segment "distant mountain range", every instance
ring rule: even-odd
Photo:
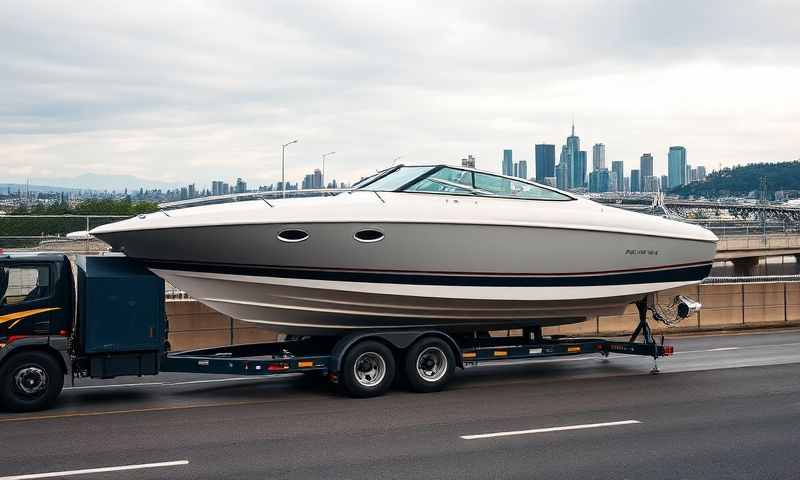
[[[45,192],[73,192],[81,190],[108,191],[115,191],[120,192],[125,190],[132,191],[142,189],[160,189],[164,190],[177,188],[186,184],[164,182],[140,178],[132,175],[105,175],[89,173],[73,177],[51,178],[30,178],[30,191]],[[26,185],[22,183],[0,183],[0,192],[5,194],[10,186],[12,193],[18,190],[25,191]]]

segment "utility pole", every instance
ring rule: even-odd
[[[282,182],[281,180],[282,186],[282,195],[284,199],[286,195],[285,167],[285,148],[290,145],[298,142],[298,140],[296,139],[294,140],[282,145]]]

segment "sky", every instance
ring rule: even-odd
[[[281,144],[297,139],[286,151],[287,180],[297,181],[321,164],[321,154],[336,151],[326,162],[326,177],[349,181],[389,166],[398,155],[401,163],[457,163],[468,154],[476,156],[478,169],[500,171],[502,149],[512,148],[515,160],[532,162],[535,143],[563,144],[573,122],[591,162],[591,145],[605,143],[608,161],[624,160],[626,171],[636,167],[643,151],[654,154],[656,174],[665,173],[668,146],[685,145],[689,164],[714,168],[754,162],[800,159],[800,3],[796,1],[482,1],[391,2],[309,1],[97,1],[63,2],[0,0],[0,182],[67,177],[88,173],[133,175],[158,181],[207,183],[244,177],[252,187],[281,179]]]

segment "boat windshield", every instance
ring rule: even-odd
[[[395,191],[434,168],[430,166],[424,167],[404,167],[397,168],[393,171],[383,175],[375,180],[357,188],[360,190],[381,191]]]
[[[361,190],[380,191],[395,191],[493,197],[559,201],[572,200],[573,198],[560,192],[532,183],[492,174],[439,166],[403,166],[389,172],[381,172],[375,180],[359,182],[364,185],[356,188]]]
[[[403,191],[410,192],[443,193],[450,194],[529,199],[544,200],[572,200],[572,198],[559,192],[531,183],[496,175],[454,168],[444,167],[432,172],[428,175],[403,189]]]

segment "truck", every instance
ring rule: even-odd
[[[339,391],[353,397],[372,397],[386,393],[399,379],[415,392],[434,392],[444,388],[457,370],[484,364],[510,363],[557,356],[618,353],[653,357],[653,373],[658,373],[656,359],[673,354],[673,347],[656,341],[647,322],[647,298],[639,302],[639,324],[629,340],[544,336],[541,327],[522,328],[519,335],[493,336],[487,331],[453,332],[427,328],[366,330],[331,335],[288,337],[280,341],[231,345],[176,352],[171,351],[165,309],[165,281],[151,273],[145,266],[121,255],[77,256],[74,264],[67,255],[58,253],[0,253],[0,409],[20,412],[46,409],[56,402],[67,379],[91,378],[110,379],[115,377],[157,375],[160,371],[236,375],[312,374],[329,380]]]

